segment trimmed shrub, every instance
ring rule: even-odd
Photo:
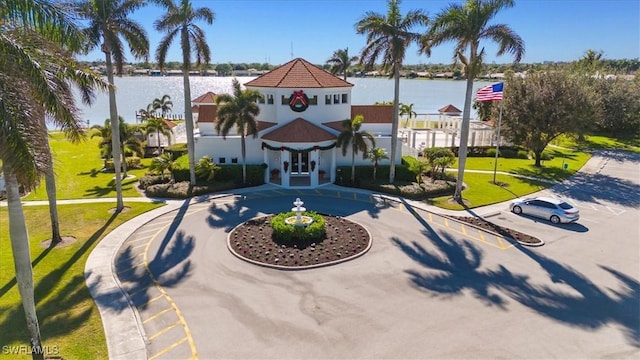
[[[396,167],[396,174],[395,179],[398,181],[415,181],[416,173],[410,170],[406,164],[398,164]],[[355,166],[356,176],[356,183],[359,183],[361,179],[373,179],[373,166],[371,165]],[[351,166],[338,166],[337,171],[336,184],[346,184],[350,182],[351,170]],[[379,165],[377,171],[377,179],[380,180],[389,178],[390,165]]]
[[[165,152],[170,152],[172,155],[174,159],[176,159],[184,155],[188,154],[187,144],[185,143],[176,143],[178,144],[173,144],[165,148]]]
[[[550,160],[554,159],[554,154],[548,151],[543,151],[541,154],[540,159],[543,160]]]
[[[146,196],[150,197],[173,198],[183,199],[195,196],[233,189],[237,188],[236,184],[232,182],[217,182],[212,184],[191,186],[187,180],[182,182],[174,183],[164,183],[151,185],[146,188],[145,191]]]
[[[487,157],[495,157],[496,153],[496,149],[494,148],[490,148],[492,149],[487,149],[486,154]]]
[[[518,156],[517,151],[511,148],[506,148],[502,149],[501,147],[500,152],[500,157],[507,158],[517,158]]]
[[[528,159],[529,157],[529,152],[525,150],[519,150],[517,153],[517,157],[521,159]]]
[[[159,175],[153,174],[146,174],[140,178],[139,181],[139,188],[145,190],[150,186],[153,185],[166,183],[170,181],[170,178],[167,176],[163,177]]]
[[[139,169],[144,168],[139,157],[127,157],[126,160],[127,169]],[[105,170],[108,172],[115,172],[115,169],[114,164],[112,159],[106,161],[105,166]]]
[[[273,232],[273,240],[281,243],[294,245],[293,244],[298,241],[305,242],[322,240],[325,236],[326,232],[325,227],[325,220],[323,216],[313,212],[304,212],[303,215],[311,217],[313,221],[312,223],[306,226],[299,226],[287,224],[285,223],[285,219],[289,217],[296,216],[296,212],[290,211],[292,212],[281,213],[275,216],[271,220],[271,225]]]

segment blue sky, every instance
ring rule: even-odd
[[[302,57],[313,63],[322,64],[337,49],[348,47],[350,54],[356,55],[365,44],[366,37],[355,33],[354,25],[368,10],[386,15],[386,0],[219,0],[213,1],[191,0],[195,7],[209,7],[216,13],[214,24],[210,26],[201,24],[207,35],[207,39],[212,51],[212,63],[268,62],[276,65],[289,61],[292,57]],[[516,0],[514,7],[503,11],[491,23],[505,23],[525,40],[526,55],[522,62],[529,63],[548,61],[572,61],[580,58],[588,48],[603,52],[606,59],[640,58],[640,0]],[[141,23],[149,35],[152,57],[162,35],[153,29],[153,22],[163,11],[152,4],[132,14],[132,18]],[[409,49],[404,64],[451,63],[452,45],[446,44],[432,50],[432,57],[418,55],[416,46]],[[405,0],[399,5],[404,15],[408,10],[422,8],[432,17],[453,1],[429,0]],[[487,42],[487,63],[509,63],[513,59],[508,56],[496,57],[496,47]],[[168,56],[168,61],[181,61],[179,42],[174,42]],[[102,53],[95,51],[81,58],[85,60],[105,60]],[[129,55],[126,60],[134,61]]]

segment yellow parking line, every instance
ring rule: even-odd
[[[450,227],[449,222],[447,218],[444,218],[445,225],[446,227]]]
[[[460,224],[461,226],[462,233],[466,236],[467,234],[466,228],[464,224]]]
[[[337,191],[336,194],[339,199],[341,196],[341,192],[339,191]]]
[[[149,300],[143,304],[142,304],[137,307],[143,307],[163,297],[164,295],[163,296],[162,294],[158,296]]]
[[[169,325],[156,333],[150,336],[149,335],[149,340],[152,340],[163,334],[167,332],[173,328],[181,324],[179,320],[174,323],[170,325]]]
[[[320,195],[322,195],[322,192],[318,191],[320,190],[315,189],[314,192]]]
[[[357,193],[353,193],[354,200],[357,200]]]
[[[496,237],[500,246],[500,248],[504,248],[504,244],[501,237],[497,236]]]
[[[428,215],[429,221],[431,222],[433,221],[433,217],[431,212],[429,212]]]
[[[159,312],[141,322],[144,324],[155,319],[172,310],[172,308],[170,307]]]
[[[482,231],[478,229],[479,237],[482,241],[485,241],[484,235]]]
[[[179,345],[188,340],[186,337],[165,348],[163,350],[148,358],[150,360],[156,359],[160,356],[168,352]],[[196,358],[194,353],[194,357],[192,358]]]
[[[135,245],[137,246],[131,247],[131,250],[142,247],[144,247],[149,243],[144,243],[146,244]]]
[[[147,240],[151,237],[141,237],[134,240],[129,240],[131,239],[126,240],[124,244],[129,244],[136,243],[142,241]]]

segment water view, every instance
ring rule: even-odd
[[[180,117],[184,113],[183,88],[183,80],[181,76],[169,77],[124,77],[115,79],[118,112],[128,123],[136,123],[135,114],[139,109],[143,109],[156,98],[160,98],[166,94],[170,96],[174,106],[173,113]],[[407,104],[414,104],[413,108],[418,114],[431,113],[436,113],[438,109],[448,104],[452,104],[460,109],[464,107],[465,81],[409,79],[401,79],[400,90],[400,102]],[[348,78],[349,82],[353,83],[352,100],[352,105],[364,105],[393,100],[393,80],[385,78]],[[216,93],[232,92],[231,83],[233,77],[191,77],[191,97],[195,98],[209,91]],[[82,118],[89,121],[90,125],[102,124],[109,115],[108,93],[99,93],[92,108],[82,104],[78,96],[77,101],[82,111]],[[474,85],[474,91],[491,83],[477,81]],[[243,84],[256,77],[238,77],[239,81]]]

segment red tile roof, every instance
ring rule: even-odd
[[[363,115],[364,119],[364,123],[392,123],[393,117],[393,105],[351,105],[351,116],[352,120],[356,115]]]
[[[323,88],[346,87],[352,87],[352,84],[300,58],[296,58],[246,83],[245,86],[279,88]]]
[[[312,123],[301,118],[297,118],[289,123],[262,136],[263,139],[275,141],[283,143],[314,143],[336,139],[336,136]]]
[[[178,125],[176,124],[172,121],[165,119],[163,119],[165,123],[169,128],[170,129],[172,129]]]
[[[351,110],[351,120],[357,115],[363,115],[364,119],[363,124],[368,124],[374,123],[391,124],[393,119],[393,105],[352,105]],[[327,122],[322,124],[337,131],[342,131],[343,129],[342,122],[345,120],[339,120],[337,121]]]
[[[450,104],[448,105],[447,105],[438,110],[441,113],[460,113],[463,111],[459,109],[451,104]]]
[[[203,123],[214,123],[217,117],[217,106],[215,105],[200,105],[198,108],[198,122]]]
[[[216,94],[212,92],[208,92],[192,100],[193,105],[194,104],[215,104],[215,100]]]

